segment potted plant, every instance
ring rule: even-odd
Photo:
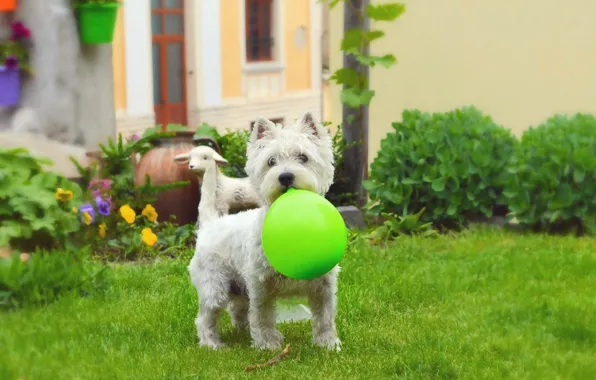
[[[31,71],[29,64],[29,48],[31,33],[29,29],[21,22],[11,22],[11,35],[9,40],[0,42],[0,87],[3,91],[0,91],[0,106],[13,106],[18,105],[20,99],[21,87],[21,70],[30,73]]]
[[[15,10],[16,8],[16,0],[0,0],[0,12],[11,12]]]
[[[113,39],[116,22],[118,9],[121,5],[120,0],[76,0],[73,5],[77,13],[79,23],[80,37],[81,41],[86,44],[98,44],[111,43]]]
[[[149,138],[154,134],[158,138],[151,138],[148,145],[143,148],[144,152],[138,161],[133,157],[135,174],[134,175],[134,182],[136,186],[143,186],[148,175],[152,185],[167,185],[186,181],[189,185],[172,189],[158,193],[155,207],[163,220],[167,220],[172,216],[176,216],[176,223],[183,225],[196,223],[198,214],[197,209],[199,201],[199,186],[197,176],[189,171],[187,167],[176,164],[174,158],[177,154],[189,152],[194,146],[193,139],[194,131],[183,125],[171,124],[163,125],[147,129],[141,139]]]

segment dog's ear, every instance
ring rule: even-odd
[[[228,165],[229,162],[224,158],[216,152],[213,152],[213,158],[217,165],[219,166],[223,166]]]
[[[321,127],[317,121],[312,113],[308,111],[301,117],[298,123],[305,132],[311,133],[315,136],[320,137],[325,131]]]
[[[181,153],[183,154],[179,154],[174,157],[174,161],[179,164],[185,164],[189,163],[190,159],[190,154],[188,153]]]
[[[250,141],[256,141],[262,138],[269,133],[276,127],[275,124],[266,118],[262,117],[258,117],[254,123],[251,128],[251,132]]]

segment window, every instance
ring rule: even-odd
[[[254,62],[271,61],[273,58],[273,24],[272,20],[273,14],[273,0],[245,0],[246,53],[246,58],[247,62]]]

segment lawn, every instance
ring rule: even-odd
[[[121,265],[110,270],[110,285],[104,292],[85,298],[65,297],[46,307],[0,313],[0,379],[282,379],[321,379],[442,378],[589,379],[596,375],[596,239],[517,234],[479,229],[458,235],[427,239],[403,237],[387,248],[355,247],[344,258],[339,288],[338,328],[343,344],[342,353],[329,353],[311,346],[309,322],[281,324],[280,329],[293,350],[285,360],[256,374],[242,372],[246,365],[265,361],[276,354],[250,349],[248,334],[232,332],[227,314],[223,323],[223,339],[232,347],[216,352],[198,347],[193,320],[196,314],[197,299],[186,272],[187,260],[174,261],[166,260],[150,265]]]

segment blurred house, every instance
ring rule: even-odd
[[[454,0],[448,1],[423,0],[405,0],[406,13],[395,22],[385,22],[376,26],[386,32],[386,36],[372,43],[372,54],[394,53],[399,62],[390,69],[378,67],[371,69],[371,88],[377,92],[371,104],[369,140],[370,160],[374,159],[381,140],[391,129],[391,121],[400,121],[402,110],[415,108],[431,112],[442,112],[466,105],[475,105],[518,135],[530,126],[543,122],[554,113],[596,112],[596,24],[593,19],[596,9],[596,1],[580,0],[570,3],[557,0],[493,1]],[[343,32],[343,6],[341,1],[331,12],[329,21],[330,65],[332,71],[342,66],[342,56],[339,47]],[[341,105],[339,101],[339,88],[333,85],[331,93],[333,122],[341,121]]]
[[[308,109],[322,118],[323,99],[322,66],[322,23],[323,5],[317,0],[135,0],[126,2],[120,13],[113,47],[113,57],[117,129],[125,135],[135,133],[155,124],[174,123],[195,127],[204,121],[223,130],[228,129],[248,128],[256,116],[265,116],[272,120],[290,122]]]

